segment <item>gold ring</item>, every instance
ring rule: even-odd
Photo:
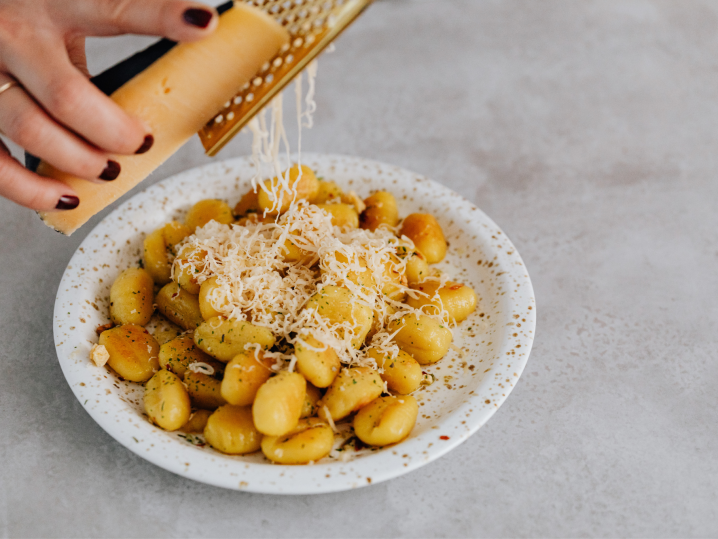
[[[11,88],[15,86],[19,86],[18,82],[14,80],[11,80],[0,86],[0,95]]]

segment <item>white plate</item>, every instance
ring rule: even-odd
[[[121,381],[106,370],[94,366],[87,357],[92,343],[97,342],[95,327],[108,321],[109,287],[122,269],[138,264],[144,236],[171,219],[181,219],[189,206],[204,198],[223,198],[233,205],[247,189],[254,169],[249,158],[238,158],[193,169],[146,188],[105,218],[85,239],[66,268],[55,302],[54,333],[59,361],[70,387],[93,419],[116,440],[144,459],[179,475],[220,487],[266,493],[301,494],[340,491],[383,481],[409,472],[445,454],[478,430],[507,398],[526,365],[534,337],[536,309],[529,275],[516,249],[495,223],[469,202],[443,186],[404,169],[356,157],[310,154],[303,156],[303,162],[313,168],[319,176],[336,181],[345,190],[354,190],[363,198],[373,190],[386,189],[396,195],[402,217],[413,212],[430,212],[437,217],[451,246],[446,260],[438,265],[454,279],[472,285],[480,298],[480,308],[455,331],[455,348],[438,364],[424,369],[436,375],[436,383],[415,393],[421,405],[418,423],[408,439],[394,447],[361,452],[346,462],[327,458],[311,466],[271,465],[262,455],[228,456],[190,443],[176,433],[168,433],[150,424],[142,414],[142,386]]]

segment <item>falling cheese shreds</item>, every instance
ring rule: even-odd
[[[106,364],[110,357],[109,353],[104,345],[94,344],[93,345],[90,351],[90,358],[97,367],[102,367]]]

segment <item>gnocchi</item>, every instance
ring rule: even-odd
[[[153,290],[154,282],[148,272],[140,268],[130,268],[122,272],[114,282],[110,291],[110,318],[116,324],[121,325],[125,324],[146,325],[150,320],[154,311],[153,302]]]
[[[429,264],[440,262],[445,257],[448,247],[442,230],[439,224],[433,215],[416,213],[408,216],[403,221],[400,233],[410,238],[426,259]]]
[[[124,379],[135,382],[144,382],[150,379],[159,369],[159,345],[144,327],[131,324],[127,324],[103,331],[99,339],[99,345],[104,346],[109,354],[108,365]]]
[[[360,410],[355,417],[353,422],[354,430],[358,438],[368,445],[383,446],[400,442],[407,437],[415,425],[418,414],[418,403],[414,397],[408,395],[397,397],[398,396],[379,397]]]
[[[250,408],[228,404],[220,407],[208,418],[204,431],[204,437],[212,447],[226,454],[242,454],[251,453],[260,449],[262,436],[254,426]]]
[[[145,386],[144,401],[144,407],[151,421],[166,430],[171,431],[176,430],[186,424],[190,417],[191,411],[191,405],[188,393],[179,377],[173,373],[163,369],[154,374]]]
[[[305,464],[319,460],[328,455],[332,448],[334,441],[334,435],[330,427],[325,423],[315,418],[301,420],[293,429],[284,435],[276,436],[264,436],[261,442],[261,448],[264,455],[273,462],[280,464]]]
[[[279,436],[286,434],[296,427],[300,418],[304,403],[306,388],[306,380],[298,373],[284,371],[269,379],[258,390],[252,408],[252,413],[257,430],[266,435]]]

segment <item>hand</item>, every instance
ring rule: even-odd
[[[127,115],[122,109],[89,82],[85,53],[85,37],[117,35],[127,33],[163,36],[176,41],[194,41],[209,35],[217,25],[218,17],[215,10],[202,4],[181,0],[0,0],[0,89],[9,82],[18,82],[0,93],[0,132],[25,149],[59,169],[88,180],[100,183],[113,180],[122,172],[110,154],[133,154],[147,151],[154,140],[148,128],[140,121]],[[73,190],[63,183],[30,172],[11,156],[5,144],[0,141],[0,195],[35,210],[72,209],[80,202]]]

